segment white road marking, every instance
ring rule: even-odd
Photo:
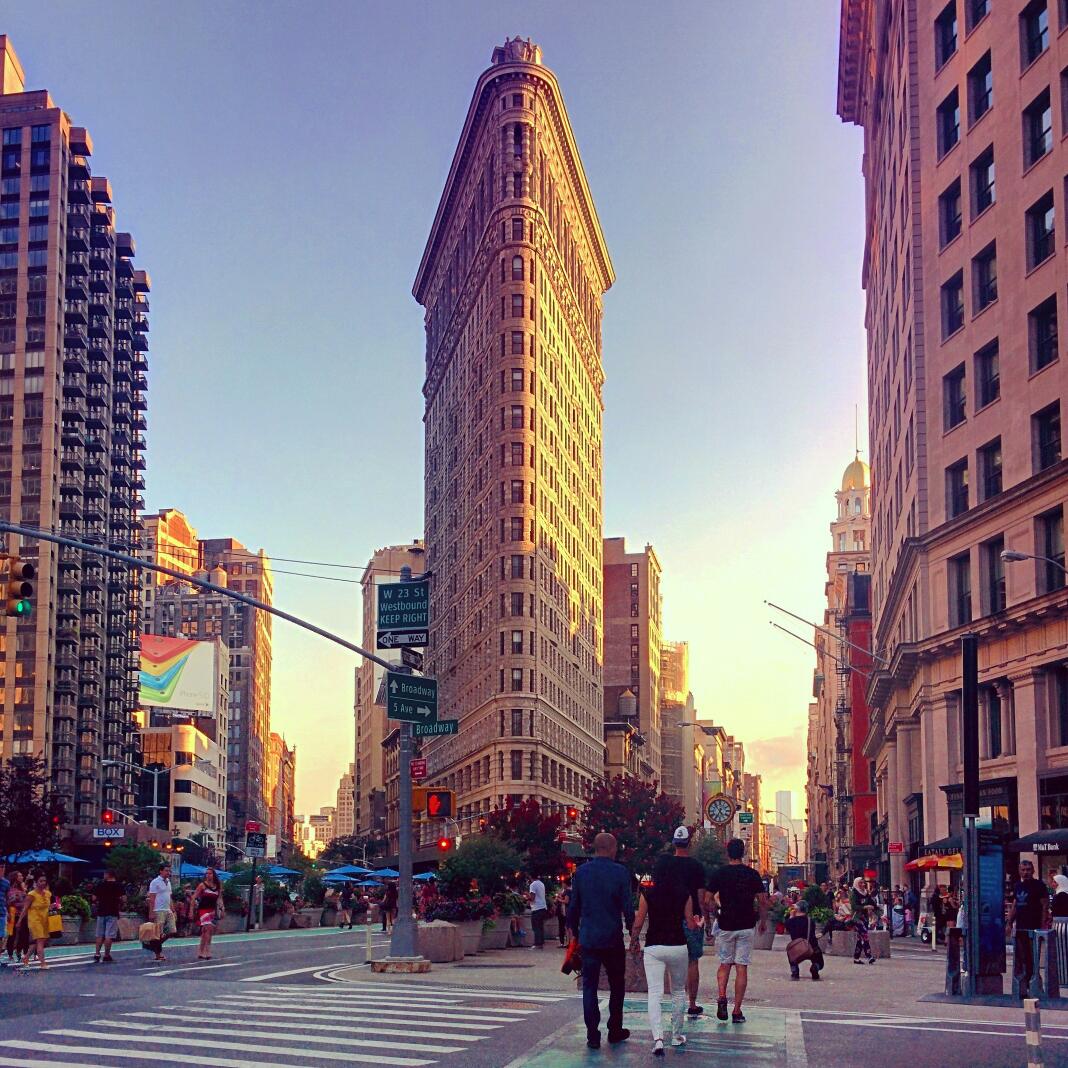
[[[155,977],[187,972],[196,972],[213,969],[239,967],[247,962],[234,962],[206,964],[202,962],[192,962],[186,965],[167,969],[149,971],[145,974],[151,977]]]
[[[941,1027],[937,1029],[921,1026],[884,1021],[862,1020],[825,1019],[811,1022],[823,1026],[845,1026],[892,1030],[909,1030],[930,1033],[934,1030],[939,1034],[964,1034],[1010,1038],[1017,1041],[1024,1036],[1019,1032],[1001,1031],[964,1027]],[[1043,1034],[1043,1039],[1068,1041],[1068,1036]]]
[[[581,993],[544,991],[534,992],[522,992],[511,990],[473,989],[456,985],[425,986],[420,983],[410,988],[411,993],[422,995],[432,994],[437,995],[443,994],[466,998],[507,999],[513,1001],[528,1001],[536,1003],[554,1003],[565,1000],[581,997]],[[335,997],[335,993],[293,984],[273,984],[271,993],[276,996],[281,992],[299,993],[306,996]],[[361,990],[374,990],[403,989],[407,995],[409,988],[388,981],[379,983],[375,982],[359,982],[350,985]]]
[[[852,1017],[877,1021],[902,1021],[910,1023],[930,1023],[967,1024],[985,1026],[1023,1028],[1024,1024],[1013,1021],[1006,1021],[977,1019],[958,1017],[941,1017],[909,1016],[901,1014],[854,1012],[847,1010],[817,1009],[804,1008],[800,1010],[805,1016],[811,1015]],[[1043,1020],[1043,1031],[1049,1029],[1068,1030],[1068,1024],[1048,1024]]]
[[[432,1006],[427,1003],[415,1003],[396,998],[387,1000],[379,999],[363,999],[347,1001],[331,1011],[350,1016],[352,1011],[371,1007],[382,1013],[390,1012],[410,1016],[414,1009],[422,1012],[429,1010],[444,1014],[443,1018],[461,1018],[467,1014],[469,1018],[489,1021],[494,1019],[518,1023],[525,1017],[535,1014],[538,1010],[518,1009],[485,1009],[478,1006],[448,1005]],[[221,995],[212,1002],[278,1009],[277,1002],[235,995]]]
[[[229,1018],[236,1013],[243,1017],[261,1017],[278,1018],[278,1010],[237,1006],[222,1008],[197,1005],[196,1012]],[[411,1020],[411,1013],[394,1010],[380,1010],[370,1007],[359,1007],[361,1021],[381,1016],[383,1024],[398,1025]],[[352,1011],[327,1013],[301,1010],[300,1020],[319,1020],[330,1023],[330,1027],[336,1028],[352,1021]],[[494,1024],[440,1019],[435,1019],[434,1026],[438,1028],[461,1028],[466,1030],[494,1031],[513,1021],[502,1021]],[[188,1005],[164,1005],[159,1008],[165,1011],[179,1011],[192,1007]],[[421,1018],[428,1019],[428,1014],[420,1013]]]
[[[310,966],[247,977],[243,977],[238,981],[247,983],[252,982],[265,982],[272,979],[293,975],[314,972],[322,969],[324,964],[320,963]]]
[[[93,1065],[81,1062],[29,1059],[14,1059],[6,1057],[0,1057],[0,1065],[13,1068],[99,1068],[99,1064]],[[8,1043],[9,1046],[15,1043]]]
[[[303,1004],[343,1005],[371,1000],[381,1003],[396,1002],[404,1005],[423,1004],[434,1006],[454,1004],[467,1000],[467,995],[462,991],[451,991],[446,995],[435,995],[419,990],[404,990],[374,986],[370,984],[351,984],[363,986],[360,990],[347,989],[326,991],[314,988],[301,996]],[[246,993],[224,994],[224,998],[254,998],[260,1001],[271,1001],[291,1005],[293,993],[281,993],[265,988]],[[490,1007],[480,1011],[503,1012],[529,1014],[538,1012],[545,1003],[531,1003],[522,995],[500,994],[493,999],[538,1006],[534,1007],[499,1009]],[[481,1008],[477,1004],[470,1008]]]
[[[787,1060],[787,1068],[807,1068],[808,1063],[803,1030],[803,1022],[799,1011],[786,1011],[785,1016],[785,1040]]]

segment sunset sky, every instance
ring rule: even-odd
[[[278,556],[364,565],[374,548],[422,536],[422,313],[410,290],[476,80],[505,36],[531,36],[559,78],[618,279],[605,300],[605,534],[653,544],[663,567],[665,636],[690,642],[691,682],[699,712],[746,742],[748,770],[763,773],[767,808],[776,789],[801,789],[814,653],[770,627],[766,598],[818,619],[835,490],[854,452],[854,406],[865,428],[860,131],[835,117],[838,2],[543,3],[270,3],[182,4],[112,0],[103,7],[10,0],[0,23],[22,58],[29,89],[45,88],[94,139],[93,172],[113,181],[117,227],[135,234],[138,264],[152,273],[147,506],[181,508],[204,537],[232,536]],[[298,813],[333,803],[338,777],[352,758],[354,659],[278,621],[275,626],[273,723],[298,749]],[[359,570],[332,571],[350,583],[318,581],[280,572],[321,570],[277,561],[276,604],[359,639]]]

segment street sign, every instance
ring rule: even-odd
[[[424,660],[423,654],[411,648],[403,647],[401,650],[401,660],[403,664],[417,671],[422,671]]]
[[[427,777],[427,763],[426,759],[412,759],[410,762],[410,772],[413,780],[420,780]]]
[[[428,642],[429,612],[429,580],[382,584],[377,587],[377,647],[386,649],[404,646],[426,646]]]
[[[387,675],[387,718],[411,722],[416,724],[437,722],[437,684],[435,680],[389,671]]]
[[[751,812],[740,812],[738,815],[738,820],[740,825],[750,825],[755,823],[755,814]]]
[[[245,823],[245,829],[246,833],[257,833],[262,829],[259,821],[248,819]]]
[[[125,827],[106,826],[93,828],[92,837],[99,840],[113,840],[125,838]]]
[[[414,738],[423,738],[458,734],[458,719],[448,719],[427,723],[414,722],[412,732]]]
[[[251,858],[265,858],[267,854],[267,834],[263,832],[247,832],[245,850],[247,856]]]
[[[893,855],[899,855],[904,854],[904,842],[894,842],[892,841],[888,843],[888,854]]]

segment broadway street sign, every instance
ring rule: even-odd
[[[377,648],[386,649],[404,646],[426,646],[428,642],[429,612],[429,580],[423,580],[377,585]]]
[[[390,719],[406,721],[417,724],[435,723],[437,719],[437,680],[389,671],[386,678],[387,702],[387,715]]]
[[[414,723],[412,731],[413,737],[420,738],[458,734],[458,719],[448,719],[430,723]]]

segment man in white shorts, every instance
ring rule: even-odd
[[[162,943],[177,933],[176,922],[172,907],[171,866],[165,862],[160,867],[158,876],[150,883],[148,893],[149,920],[160,925],[160,949],[156,954],[155,960],[166,960],[162,952]]]
[[[718,899],[719,907],[718,932],[716,941],[720,963],[717,975],[718,986],[717,1019],[727,1020],[727,988],[731,967],[735,967],[734,1005],[731,1018],[734,1023],[745,1023],[742,1005],[747,985],[747,972],[752,953],[754,930],[766,931],[768,898],[762,879],[756,871],[743,863],[745,844],[741,839],[732,839],[727,844],[728,864],[714,872],[709,881],[708,891]]]

